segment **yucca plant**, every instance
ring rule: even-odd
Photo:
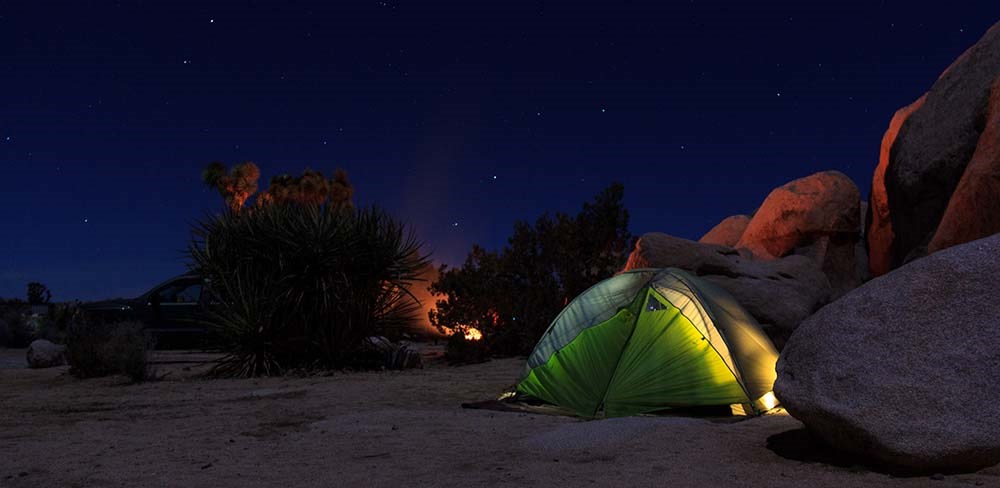
[[[291,368],[331,368],[356,367],[364,363],[366,337],[377,335],[395,336],[417,326],[418,304],[408,289],[418,280],[418,271],[429,262],[420,252],[421,245],[407,227],[377,208],[357,209],[332,205],[307,205],[287,201],[209,217],[196,225],[189,253],[192,268],[204,275],[216,304],[209,324],[227,356],[214,372],[226,376],[254,376],[276,374]]]

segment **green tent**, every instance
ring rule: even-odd
[[[736,413],[757,414],[774,407],[777,402],[772,392],[778,353],[754,319],[725,290],[677,269],[634,269],[598,283],[571,302],[551,324],[529,357],[523,377],[517,387],[518,392],[567,408],[586,418],[624,416],[682,407],[713,406],[731,406]]]

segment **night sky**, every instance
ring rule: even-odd
[[[190,223],[223,207],[221,197],[201,186],[200,171],[211,160],[257,162],[265,180],[278,173],[345,168],[355,186],[357,205],[378,204],[413,225],[438,262],[460,264],[473,242],[492,248],[502,247],[515,219],[533,220],[544,211],[573,211],[612,181],[623,181],[634,234],[657,230],[696,239],[727,215],[752,211],[775,185],[825,169],[845,171],[867,195],[883,132],[894,111],[925,92],[944,68],[1000,18],[1000,1],[922,2],[589,2],[299,1],[24,1],[0,1],[0,297],[23,297],[27,281],[46,282],[58,300],[132,296],[183,270]]]

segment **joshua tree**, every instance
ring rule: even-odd
[[[314,206],[328,204],[335,208],[344,208],[352,206],[353,189],[345,171],[337,169],[332,179],[327,179],[321,171],[307,169],[298,178],[287,174],[280,175],[271,179],[268,189],[257,196],[256,205],[261,206],[273,203],[283,203],[292,202],[303,205]],[[257,193],[260,170],[253,162],[247,162],[236,165],[230,171],[222,162],[213,162],[208,165],[202,174],[202,180],[209,187],[219,192],[225,200],[228,207],[234,211],[239,211],[250,197]]]
[[[202,173],[202,180],[209,187],[218,191],[225,200],[228,207],[234,211],[239,211],[248,198],[257,192],[260,175],[260,171],[256,164],[248,161],[234,166],[230,171],[222,162],[211,162]]]
[[[337,207],[353,207],[352,199],[354,190],[348,179],[347,174],[343,169],[337,169],[334,176],[329,182],[330,188],[330,196],[331,204]]]
[[[322,172],[310,169],[306,169],[300,177],[293,177],[286,174],[273,177],[267,190],[258,199],[258,205],[265,205],[271,203],[279,203],[292,202],[304,205],[318,206],[327,203],[336,208],[350,207],[353,194],[353,188],[347,178],[347,173],[338,169],[332,179],[326,179]]]
[[[32,305],[39,305],[48,304],[51,300],[52,295],[49,289],[44,284],[37,282],[32,282],[27,285],[27,295],[28,303]]]

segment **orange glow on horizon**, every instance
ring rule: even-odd
[[[421,306],[420,319],[421,329],[425,330],[429,335],[437,337],[450,336],[462,331],[466,340],[475,341],[483,340],[483,333],[475,327],[461,326],[452,329],[446,328],[442,331],[431,324],[428,316],[430,312],[436,310],[436,301],[443,298],[439,296],[433,296],[428,288],[429,284],[435,282],[438,278],[438,268],[432,265],[424,269],[421,274],[422,281],[411,289]],[[495,310],[489,310],[487,322],[492,321],[495,327],[501,318]]]

